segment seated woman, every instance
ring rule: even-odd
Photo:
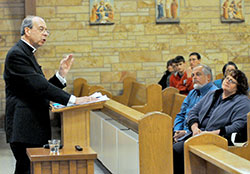
[[[225,76],[227,72],[228,72],[233,69],[238,69],[237,65],[233,62],[231,61],[228,62],[228,63],[223,66],[222,70],[223,76]],[[214,83],[218,88],[221,88],[222,87],[222,83],[223,79],[217,79],[219,80],[215,80]]]
[[[167,61],[167,64],[166,69],[167,69],[164,73],[164,74],[161,79],[158,83],[158,84],[162,86],[162,90],[163,90],[168,87],[169,87],[169,80],[172,73],[173,71],[174,73],[175,64],[175,60],[173,59],[171,59]]]
[[[229,144],[231,144],[230,138],[232,133],[236,133],[246,135],[247,119],[247,113],[250,112],[250,101],[247,96],[248,84],[247,79],[244,73],[239,70],[231,70],[226,76],[222,84],[222,89],[220,89],[210,92],[201,99],[190,111],[187,119],[187,123],[192,133],[189,135],[194,136],[203,132],[210,132],[224,137],[228,139]],[[184,173],[184,139],[183,141],[173,144],[174,166],[174,173]]]

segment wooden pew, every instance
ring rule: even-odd
[[[173,156],[172,137],[171,118],[167,115],[163,115],[163,113],[155,112],[153,113],[149,113],[144,116],[139,122],[138,128],[139,136],[139,153],[140,169],[140,173],[143,174],[164,173],[169,174],[173,173]]]
[[[119,102],[132,108],[144,113],[155,111],[162,111],[162,101],[161,86],[157,84],[152,84],[147,86],[143,84],[136,82],[136,79],[131,77],[127,77],[126,79],[125,77],[123,84],[124,88],[123,93],[121,96],[113,96],[114,100]]]
[[[82,78],[78,78],[74,80],[73,85],[73,89],[74,87],[73,92],[74,90],[73,94],[78,97],[84,96],[88,96],[91,93],[93,93],[93,91],[97,91],[99,89],[104,89],[104,87],[95,85],[92,86],[88,84],[87,80]]]
[[[182,94],[176,93],[174,95],[174,101],[172,107],[170,116],[172,117],[172,122],[174,126],[174,121],[176,117],[176,115],[180,112],[181,106],[183,102],[186,97],[187,96]]]
[[[122,95],[120,96],[112,96],[112,94],[104,89],[103,87],[99,86],[90,86],[85,79],[81,78],[76,79],[74,82],[74,95],[79,96],[85,96],[93,94],[95,92],[100,92],[117,101],[121,103],[131,107],[143,113],[145,113],[155,111],[162,111],[162,101],[161,86],[157,84],[152,84],[147,86],[143,84],[136,82],[134,78],[130,77],[128,77],[124,79],[124,91]]]
[[[147,85],[146,92],[146,103],[141,105],[131,105],[132,108],[137,110],[143,113],[146,113],[154,111],[162,111],[162,98],[161,89],[162,89],[160,85],[156,84],[152,84],[148,86]],[[133,93],[130,94],[134,96],[133,97],[131,96],[132,99],[135,96],[137,96]],[[135,83],[136,82],[132,83],[135,84]],[[133,88],[134,90],[134,87]]]
[[[132,85],[130,94],[128,103],[128,107],[129,105],[130,107],[134,105],[143,105],[147,102],[146,95],[147,95],[146,88],[147,88],[145,84],[142,84],[138,82],[134,81],[133,83],[132,81]]]
[[[247,120],[247,142],[245,146],[243,147],[237,147],[233,146],[231,147],[230,145],[229,150],[229,151],[242,157],[243,158],[244,158],[250,161],[250,113],[248,113]]]
[[[205,133],[200,135],[193,137],[187,140],[184,145],[184,153],[185,169],[185,173],[192,174],[192,173],[197,174],[195,173],[204,174],[210,173],[219,174],[225,174],[232,173],[237,174],[250,173],[250,161],[228,151],[228,144],[226,139],[220,136],[213,134],[209,133]]]
[[[171,115],[172,107],[173,106],[175,93],[179,93],[179,90],[176,88],[172,87],[168,87],[163,90],[162,91],[162,112],[167,114],[170,115]]]
[[[74,80],[73,83],[73,92],[74,96],[79,97],[80,97],[83,86],[83,84],[87,83],[87,80],[86,80],[82,78],[78,78]]]
[[[111,99],[111,100],[105,102],[104,107],[101,111],[107,116],[108,116],[114,120],[137,133],[138,133],[139,151],[139,170],[141,174],[164,173],[168,174],[172,174],[173,170],[172,133],[172,124],[171,117],[163,113],[157,112],[153,112],[144,114],[118,102]],[[134,158],[136,158],[136,154],[134,154]],[[108,153],[102,152],[107,155]],[[127,166],[128,169],[131,166]],[[120,159],[116,160],[119,162]],[[95,127],[94,129],[99,129]],[[116,151],[113,149],[114,153]]]
[[[132,87],[132,82],[135,82],[136,80],[135,78],[131,77],[126,77],[123,82],[123,94],[119,96],[113,96],[113,98],[114,100],[119,102],[120,103],[125,104],[123,105],[128,105],[129,101],[129,99]]]

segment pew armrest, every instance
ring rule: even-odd
[[[190,152],[191,152],[196,155],[208,162],[211,163],[216,166],[223,169],[224,170],[231,173],[243,173],[250,172],[250,161],[247,160],[224,149],[212,144],[209,144],[205,145],[190,145],[189,148]]]
[[[198,171],[203,171],[207,173],[250,173],[250,161],[230,152],[228,149],[228,144],[226,139],[218,135],[210,133],[205,133],[192,137],[185,141],[184,148],[185,169],[185,173],[194,173]]]
[[[114,100],[111,99],[109,100],[104,103],[104,107],[117,113],[128,119],[133,122],[137,124],[138,124],[139,120],[143,117],[144,114],[133,109]]]

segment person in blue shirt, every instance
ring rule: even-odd
[[[227,73],[233,69],[234,69],[234,70],[239,68],[237,66],[234,62],[230,61],[228,63],[223,66],[222,71],[224,77],[226,74]],[[223,79],[217,79],[219,80],[215,80],[214,83],[218,88],[221,88],[222,87],[222,83]]]
[[[194,89],[190,91],[188,95],[183,102],[181,107],[181,111],[177,114],[174,123],[174,142],[178,142],[178,139],[182,137],[187,133],[189,132],[189,129],[186,123],[187,117],[189,112],[194,105],[199,102],[202,97],[206,95],[208,91],[219,89],[213,84],[212,79],[212,73],[211,68],[206,65],[201,64],[195,67],[194,67],[191,74],[194,86]]]

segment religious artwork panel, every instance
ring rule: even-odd
[[[90,25],[105,25],[114,24],[114,0],[90,0]]]
[[[156,22],[157,24],[166,23],[179,23],[180,21],[179,14],[180,16],[180,0],[156,0]]]
[[[243,22],[245,21],[244,16],[244,0],[220,0],[221,12],[221,22],[224,23],[236,23]]]

